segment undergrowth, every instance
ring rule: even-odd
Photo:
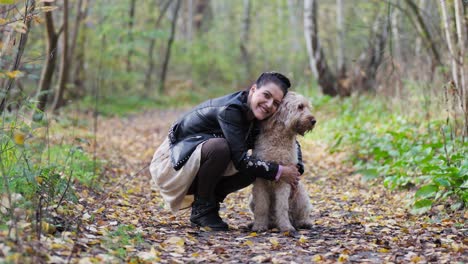
[[[82,184],[88,186],[94,186],[96,177],[100,172],[101,165],[99,161],[94,161],[92,155],[86,151],[87,140],[78,137],[73,140],[58,140],[49,132],[52,128],[48,119],[40,122],[32,122],[25,114],[26,110],[14,113],[4,113],[3,118],[0,122],[0,170],[1,174],[0,197],[0,220],[8,225],[1,225],[1,229],[15,229],[15,222],[20,221],[34,222],[37,227],[41,229],[41,225],[48,224],[45,220],[50,213],[64,202],[76,202],[75,190],[76,184]],[[74,122],[54,122],[53,129],[70,130]],[[35,230],[40,236],[42,230]]]
[[[455,210],[465,208],[468,203],[468,144],[467,139],[457,135],[449,122],[440,116],[436,119],[426,119],[424,111],[415,111],[403,113],[395,107],[391,107],[381,99],[369,97],[334,99],[327,97],[317,97],[312,100],[317,112],[324,114],[323,118],[318,116],[317,130],[308,137],[326,139],[331,146],[330,152],[347,149],[357,172],[361,174],[364,180],[380,182],[390,189],[417,189],[414,196],[411,212],[417,214],[428,212],[436,204],[444,204]]]

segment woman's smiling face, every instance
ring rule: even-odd
[[[249,94],[249,105],[254,116],[258,120],[263,120],[271,116],[277,111],[280,104],[284,96],[282,89],[278,85],[273,82],[269,82],[259,87],[255,84],[251,88]]]

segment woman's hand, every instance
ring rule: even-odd
[[[281,174],[280,179],[281,180],[291,185],[294,191],[295,190],[299,181],[299,178],[300,174],[296,165],[289,165],[287,166],[283,166],[283,169]]]

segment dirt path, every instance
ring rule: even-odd
[[[82,202],[87,207],[79,239],[74,248],[73,260],[85,262],[121,262],[133,260],[144,260],[167,263],[196,263],[200,262],[233,263],[255,263],[366,262],[376,263],[389,262],[403,263],[412,262],[433,262],[437,263],[466,262],[467,238],[466,215],[410,216],[405,209],[405,200],[401,193],[388,191],[378,186],[371,187],[366,183],[361,183],[359,176],[353,175],[351,167],[345,160],[343,154],[328,154],[325,146],[319,142],[302,142],[306,171],[303,180],[308,188],[313,206],[313,219],[314,227],[310,230],[301,230],[298,236],[292,237],[279,232],[253,233],[245,227],[253,219],[247,207],[247,199],[250,188],[231,195],[222,206],[221,216],[228,222],[233,230],[228,232],[207,232],[191,228],[189,224],[189,210],[174,216],[164,209],[162,200],[157,192],[152,192],[149,183],[150,177],[147,169],[136,175],[150,160],[155,149],[165,136],[169,126],[181,112],[175,111],[154,111],[121,119],[117,118],[100,121],[98,137],[98,155],[107,161],[104,190],[94,193],[81,192]],[[56,260],[68,254],[64,251],[56,249]]]

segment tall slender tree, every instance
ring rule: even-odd
[[[344,36],[345,32],[344,23],[344,11],[343,0],[337,0],[336,3],[337,13],[336,20],[337,18],[336,24],[337,22],[337,71],[339,76],[344,77],[346,74],[345,53]]]
[[[61,62],[59,72],[58,83],[54,101],[52,105],[52,110],[56,111],[61,107],[65,105],[64,95],[66,88],[68,80],[70,66],[68,61],[69,55],[69,30],[68,26],[69,12],[69,4],[68,0],[63,0],[63,23],[62,46]]]
[[[178,16],[178,12],[180,8],[181,0],[177,0],[176,5],[174,11],[173,19],[171,25],[171,30],[170,37],[169,37],[162,69],[159,87],[159,91],[161,94],[164,93],[164,88],[166,76],[170,58],[171,50],[175,35],[177,20]]]
[[[154,71],[155,62],[154,61],[154,50],[156,42],[156,38],[152,37],[150,41],[148,52],[148,59],[147,64],[148,64],[146,73],[145,78],[145,86],[147,91],[150,91],[151,89],[152,76]],[[154,29],[158,29],[162,20],[172,1],[173,0],[167,0],[163,5],[158,17],[155,22]]]
[[[129,16],[128,27],[128,45],[129,43],[130,47],[128,50],[126,61],[126,70],[127,72],[131,72],[132,68],[131,60],[133,55],[134,50],[133,49],[133,31],[135,16],[135,8],[136,0],[130,0]]]
[[[250,55],[248,49],[249,36],[250,28],[250,21],[251,5],[251,1],[249,0],[244,0],[244,5],[243,16],[241,33],[240,42],[240,49],[242,58],[245,68],[245,76],[250,76],[251,70],[250,59]]]
[[[467,87],[465,78],[466,74],[464,62],[465,55],[465,42],[466,34],[464,22],[463,5],[462,0],[454,0],[455,18],[456,25],[458,53],[456,54],[456,58],[458,65],[459,73],[458,71],[459,85],[457,88],[459,95],[459,100],[460,106],[464,114],[464,124],[463,134],[468,137],[468,100]]]
[[[304,0],[304,31],[307,49],[309,57],[309,65],[316,78],[323,93],[332,96],[336,96],[338,92],[337,84],[335,75],[330,71],[322,48],[319,40],[317,18],[317,0]]]
[[[44,65],[42,71],[37,92],[37,98],[38,102],[36,106],[37,107],[35,118],[41,117],[37,114],[44,111],[46,106],[49,94],[51,90],[52,80],[56,65],[57,52],[58,42],[59,37],[63,29],[63,25],[58,31],[56,31],[52,12],[45,12],[46,40],[46,57]],[[43,2],[44,7],[50,7],[51,3],[47,1]]]
[[[21,61],[25,48],[27,42],[31,24],[31,19],[28,19],[29,15],[35,10],[36,5],[35,0],[27,0],[25,4],[25,9],[23,17],[23,22],[26,27],[25,32],[21,33],[20,39],[15,57],[13,63],[10,67],[9,71],[12,72],[16,71],[19,69]],[[7,81],[6,86],[3,91],[3,97],[0,103],[0,114],[4,111],[8,100],[9,94],[14,84],[14,78],[9,78]]]

